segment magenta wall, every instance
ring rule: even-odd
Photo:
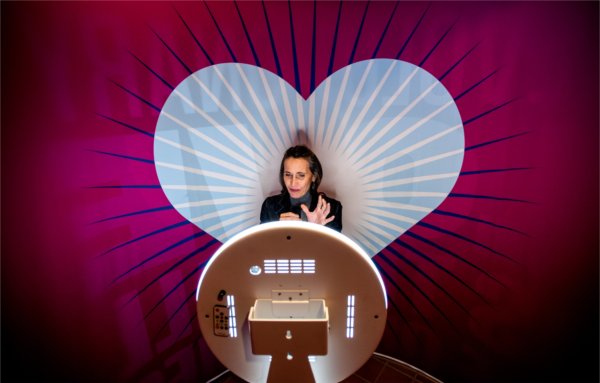
[[[448,381],[598,381],[598,130],[598,2],[487,2],[343,3],[338,21],[339,2],[292,2],[245,2],[173,3],[2,2],[2,381],[205,381],[223,369],[206,348],[196,323],[193,295],[202,265],[220,245],[172,210],[159,186],[153,162],[152,138],[158,114],[171,89],[192,72],[215,63],[234,61],[258,65],[282,76],[305,97],[332,72],[352,62],[373,58],[397,58],[419,65],[437,77],[455,98],[465,126],[466,149],[462,172],[449,198],[435,211],[373,258],[384,275],[391,302],[387,327],[379,351],[403,360]],[[271,45],[268,24],[275,39]]]

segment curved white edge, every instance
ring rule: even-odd
[[[196,293],[196,301],[198,301],[201,284],[208,270],[216,258],[233,243],[243,238],[251,235],[257,232],[266,230],[271,227],[286,228],[300,228],[315,231],[327,235],[343,242],[353,249],[356,253],[360,254],[371,268],[377,277],[384,295],[385,305],[387,311],[388,305],[387,292],[381,276],[374,263],[365,251],[355,242],[343,234],[325,226],[317,224],[301,221],[276,221],[253,226],[235,235],[222,245],[209,260],[204,268],[199,280]]]
[[[374,351],[373,355],[385,359],[390,360],[398,364],[406,367],[412,370],[416,371],[420,374],[435,382],[443,383],[442,381],[426,372],[408,363],[393,357],[383,354]]]

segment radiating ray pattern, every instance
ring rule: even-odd
[[[452,188],[461,168],[464,149],[464,138],[461,119],[454,101],[442,84],[421,68],[399,60],[375,59],[355,63],[336,72],[317,88],[308,100],[304,101],[289,84],[271,72],[245,64],[219,64],[199,70],[178,85],[163,107],[155,135],[155,164],[163,190],[175,208],[191,222],[223,242],[244,229],[257,224],[262,200],[279,192],[278,169],[282,154],[288,147],[298,144],[308,144],[321,159],[324,169],[323,191],[342,201],[344,207],[344,234],[357,241],[372,257],[440,204]]]
[[[147,276],[123,300],[129,305],[148,296],[154,288],[161,291],[145,301],[140,321],[160,326],[147,325],[154,338],[168,336],[167,327],[179,345],[183,335],[198,334],[190,285],[219,243],[258,222],[260,204],[266,196],[280,192],[277,175],[282,154],[289,145],[306,143],[317,153],[325,169],[322,190],[343,203],[344,233],[359,243],[370,254],[381,271],[391,296],[388,328],[397,343],[405,342],[404,333],[423,341],[422,324],[441,337],[440,322],[451,325],[457,334],[464,330],[461,322],[470,320],[472,304],[494,305],[493,295],[481,285],[506,288],[506,280],[486,263],[491,259],[514,265],[510,254],[506,254],[470,229],[480,227],[526,237],[525,233],[474,209],[462,210],[455,200],[496,204],[528,204],[527,198],[501,191],[488,193],[463,187],[453,190],[459,178],[475,178],[486,173],[513,173],[530,168],[525,163],[509,167],[483,163],[464,170],[462,161],[473,152],[490,151],[499,144],[511,144],[528,132],[496,131],[482,140],[474,133],[465,149],[465,129],[514,102],[503,95],[490,97],[489,104],[469,109],[463,120],[456,103],[468,104],[473,91],[484,87],[498,72],[497,68],[479,68],[477,80],[452,88],[453,98],[442,82],[471,60],[481,43],[473,41],[431,72],[425,71],[451,37],[458,22],[447,20],[436,35],[432,33],[422,54],[403,60],[425,27],[430,27],[436,5],[424,4],[402,13],[403,3],[390,3],[382,14],[383,2],[368,4],[304,2],[302,6],[310,6],[313,19],[299,23],[314,33],[322,33],[324,21],[335,23],[329,54],[320,60],[314,58],[322,38],[312,39],[310,73],[296,59],[302,59],[300,40],[312,37],[297,33],[298,20],[293,13],[300,3],[284,2],[278,14],[284,27],[274,21],[274,3],[262,2],[259,8],[268,41],[257,41],[253,31],[256,27],[244,2],[226,4],[206,2],[194,11],[206,12],[205,23],[216,27],[217,44],[207,41],[189,11],[173,10],[182,32],[192,39],[192,49],[207,63],[187,63],[171,38],[158,29],[150,29],[165,57],[182,71],[176,82],[136,52],[130,54],[153,81],[165,87],[166,101],[163,107],[139,89],[113,80],[115,86],[154,115],[160,112],[153,137],[154,126],[137,126],[120,117],[101,114],[104,119],[153,139],[154,161],[106,148],[95,151],[100,155],[155,168],[160,184],[154,178],[145,186],[126,181],[118,185],[98,184],[98,188],[131,188],[143,193],[161,187],[168,200],[158,198],[154,206],[119,211],[95,222],[104,224],[128,220],[144,221],[172,207],[199,229],[192,233],[170,235],[170,241],[147,251],[111,276],[113,285],[126,284],[129,276]],[[109,246],[102,257],[179,228],[181,217],[174,213],[173,223],[161,222],[162,227]],[[233,42],[216,8],[227,7],[241,22],[240,41]],[[369,32],[378,39],[369,49],[372,59],[359,54]],[[353,30],[343,30],[349,7],[359,13]],[[377,14],[386,28],[375,34],[369,21]],[[281,50],[281,33],[286,32],[292,51]],[[339,44],[342,38],[351,40],[350,51],[344,51]],[[168,287],[157,287],[168,277],[180,279]],[[440,217],[460,221],[459,226],[440,221]],[[402,37],[396,36],[399,22],[404,26]],[[328,21],[320,7],[330,7]],[[474,260],[465,248],[479,253]],[[266,56],[261,44],[272,49]],[[245,55],[241,45],[250,46]],[[437,210],[444,200],[451,202]]]

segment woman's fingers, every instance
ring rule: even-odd
[[[314,223],[324,225],[332,221],[335,217],[331,217],[327,218],[327,215],[329,215],[331,208],[330,204],[324,200],[320,195],[318,200],[317,205],[311,213],[306,205],[302,204],[301,208],[306,215],[308,221]]]
[[[335,219],[335,216],[328,217],[331,211],[331,204],[324,199],[321,195],[319,195],[315,209],[312,212],[304,203],[300,206],[302,210],[305,214],[309,222],[325,225],[331,222]],[[299,220],[301,219],[299,215],[291,212],[287,212],[280,215],[280,220]]]
[[[329,203],[326,203],[322,213],[324,218],[328,216],[326,215],[329,215],[331,207]]]
[[[280,220],[300,220],[300,216],[299,215],[292,212],[286,212],[281,214],[280,215]]]

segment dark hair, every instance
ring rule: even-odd
[[[287,191],[283,177],[285,160],[289,158],[303,158],[307,160],[310,169],[315,179],[311,184],[311,190],[316,192],[321,182],[323,175],[322,167],[316,155],[307,147],[303,145],[298,145],[288,148],[284,154],[280,167],[279,180],[282,187],[282,194]]]

